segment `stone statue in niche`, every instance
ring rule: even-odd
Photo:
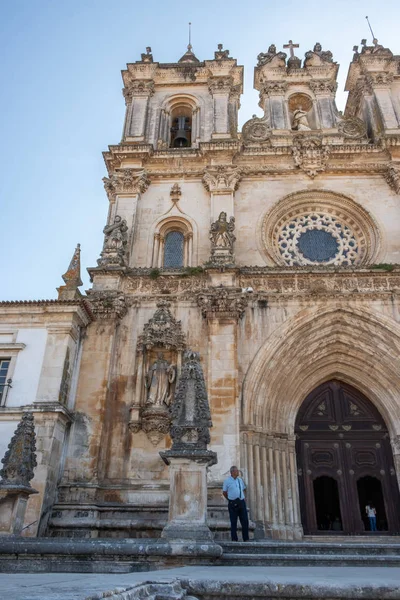
[[[212,223],[210,231],[210,239],[214,248],[226,248],[232,250],[233,248],[233,244],[236,238],[233,234],[235,226],[235,218],[231,217],[228,223],[227,216],[225,212],[221,212],[217,221]]]
[[[307,131],[311,130],[308,120],[307,116],[307,112],[303,110],[301,106],[294,110],[292,124],[292,130],[299,131]]]
[[[168,363],[162,352],[160,352],[157,359],[149,369],[147,374],[145,376],[145,385],[147,392],[146,405],[157,406],[161,407],[165,406],[169,406],[171,400],[172,390],[172,384],[174,383],[176,376],[176,367]]]

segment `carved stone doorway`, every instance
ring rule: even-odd
[[[398,534],[400,530],[400,497],[389,436],[386,425],[377,409],[366,397],[353,387],[336,380],[332,380],[316,388],[304,401],[297,416],[295,430],[301,513],[304,533],[310,535],[367,535]],[[370,532],[364,506],[370,502],[374,504],[377,514],[377,533]]]

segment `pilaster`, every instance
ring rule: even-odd
[[[212,449],[217,452],[220,459],[218,466],[212,471],[217,480],[222,480],[231,465],[239,462],[240,454],[239,426],[240,412],[238,392],[238,370],[237,333],[238,321],[243,315],[247,303],[247,299],[238,288],[225,288],[215,287],[198,296],[198,303],[203,315],[207,319],[208,329],[208,384],[209,398],[213,420],[215,427],[212,433]]]
[[[100,453],[102,449],[103,431],[106,425],[106,410],[111,394],[110,384],[113,365],[113,359],[119,323],[127,311],[124,295],[117,291],[98,291],[90,290],[89,298],[95,320],[87,329],[82,356],[75,408],[76,419],[71,434],[68,457],[66,463],[64,474],[64,482],[79,481],[95,484],[102,475],[99,471],[99,461],[103,471],[106,467],[105,459],[100,461]]]
[[[202,182],[204,186],[211,196],[211,222],[217,220],[219,215],[222,211],[227,213],[229,219],[234,216],[234,192],[238,189],[242,173],[240,167],[233,165],[219,165],[217,166],[211,166],[207,167],[204,173]]]

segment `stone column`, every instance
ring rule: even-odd
[[[206,449],[210,439],[209,429],[212,425],[205,383],[199,355],[189,350],[185,354],[181,373],[171,410],[172,422],[170,434],[172,439],[172,448],[159,454],[170,469],[170,489],[169,520],[162,533],[162,538],[173,543],[183,543],[187,542],[198,544],[204,553],[204,543],[211,543],[209,554],[219,556],[221,548],[213,543],[213,536],[207,524],[207,493],[206,468],[217,463],[217,454]]]
[[[18,535],[22,532],[27,504],[30,495],[38,493],[29,484],[34,475],[34,469],[37,465],[36,458],[36,453],[34,421],[32,413],[27,412],[22,415],[22,419],[16,430],[3,460],[3,467],[0,471],[1,480],[0,485],[0,535]]]
[[[247,445],[247,466],[249,485],[249,497],[251,513],[259,526],[262,522],[266,536],[285,540],[302,539],[302,528],[301,524],[294,437],[253,433],[247,431],[244,435]]]

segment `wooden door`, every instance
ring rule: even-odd
[[[369,534],[369,523],[365,513],[365,504],[371,502],[375,505],[377,513],[378,534],[400,532],[399,516],[400,498],[388,432],[382,417],[372,403],[356,389],[339,381],[334,380],[321,385],[308,396],[299,410],[295,428],[300,497],[303,527],[305,534],[342,534],[352,535]]]

